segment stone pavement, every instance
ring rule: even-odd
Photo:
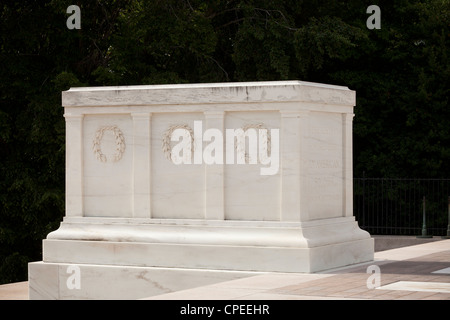
[[[348,299],[417,300],[450,300],[450,240],[443,240],[422,244],[383,251],[375,252],[375,260],[371,262],[314,274],[270,273],[255,276],[161,295],[147,298],[149,300],[324,300]],[[28,299],[28,294],[27,282],[0,285],[0,299]],[[376,274],[373,270],[381,272]]]
[[[377,252],[373,262],[327,271],[322,273],[306,274],[265,274],[216,284],[203,287],[180,291],[149,298],[147,299],[177,300],[284,300],[363,299],[402,300],[450,300],[450,239],[423,244]],[[378,266],[380,284],[375,281],[377,275],[371,271],[373,265]]]
[[[1,285],[0,286],[0,300],[28,300],[28,283],[29,282],[25,281],[24,282],[20,282]]]

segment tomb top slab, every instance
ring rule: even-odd
[[[301,81],[274,81],[270,82],[248,82],[193,84],[155,85],[95,87],[72,88],[62,93],[62,107],[107,106],[139,106],[189,104],[212,104],[219,103],[223,104],[236,103],[275,102],[299,102],[354,106],[356,102],[356,93],[348,87]]]

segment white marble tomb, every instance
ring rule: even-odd
[[[266,272],[313,272],[373,260],[373,241],[368,233],[360,229],[353,215],[352,200],[352,126],[355,92],[345,87],[297,81],[229,83],[73,88],[61,94],[66,124],[66,212],[60,227],[43,239],[43,261],[29,263],[29,290],[31,299],[134,299]],[[271,164],[257,152],[256,161],[251,162],[250,135],[233,149],[225,149],[227,129],[258,132],[258,151],[271,156]],[[219,163],[209,163],[204,152],[211,151],[212,141],[224,147],[211,153]],[[223,132],[223,141],[218,136],[208,141],[207,132]],[[226,158],[233,150],[236,162],[227,162]],[[237,163],[238,154],[245,155],[244,163]],[[274,169],[268,174],[262,174],[262,167]],[[191,149],[175,149],[182,143]],[[177,156],[185,162],[179,164],[173,162]],[[175,132],[183,134],[174,139]]]

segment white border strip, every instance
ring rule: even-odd
[[[388,290],[393,290],[416,291],[437,292],[444,293],[450,293],[450,283],[434,282],[425,282],[403,281],[399,281],[390,284],[378,287],[375,289]]]

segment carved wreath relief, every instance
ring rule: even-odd
[[[112,131],[114,135],[115,139],[116,148],[116,152],[113,157],[110,161],[115,162],[119,161],[122,157],[125,150],[125,142],[124,137],[122,131],[115,125],[110,126],[104,126],[99,128],[96,132],[95,136],[93,140],[93,150],[94,154],[99,161],[105,163],[108,161],[107,157],[102,153],[101,146],[102,139],[105,131]]]
[[[261,123],[257,124],[249,124],[245,125],[242,129],[245,133],[250,128],[259,130],[257,131],[261,133],[259,137],[262,140],[259,142],[259,146],[262,146],[263,150],[262,151],[267,155],[271,153],[271,138],[269,134],[268,136],[268,129]],[[237,152],[244,152],[245,156],[245,163],[249,163],[251,159],[250,158],[248,152],[245,151],[247,150],[240,150],[237,148],[242,147],[237,144],[236,144],[235,148]],[[259,131],[260,128],[263,131]]]
[[[173,132],[177,129],[182,129],[186,130],[190,133],[191,143],[192,146],[194,145],[194,133],[193,131],[188,125],[184,124],[179,124],[175,125],[172,125],[164,132],[162,142],[162,150],[165,156],[168,160],[172,161],[172,157],[171,159],[172,154],[171,137]],[[192,151],[193,152],[194,151],[192,147]]]

